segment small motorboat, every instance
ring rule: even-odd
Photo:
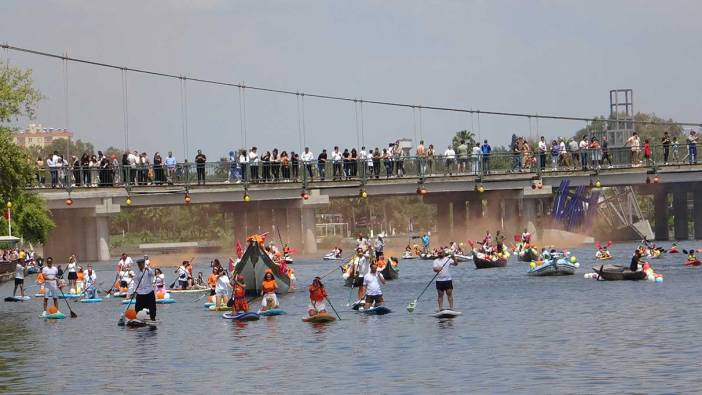
[[[530,269],[527,273],[527,275],[532,276],[550,276],[573,275],[577,269],[578,265],[569,262],[565,259],[561,258],[556,260],[545,260],[541,264]]]
[[[610,281],[632,280],[631,281],[645,280],[647,276],[644,271],[636,271],[632,272],[629,268],[619,265],[603,265],[592,267],[593,271],[597,273],[600,279]]]
[[[321,259],[326,260],[341,260],[342,258],[343,257],[339,254],[335,254],[334,252],[331,252],[327,254]]]
[[[484,254],[477,254],[472,257],[477,270],[478,269],[498,268],[507,266],[507,258],[503,257],[499,258],[495,257],[491,258],[486,258]]]

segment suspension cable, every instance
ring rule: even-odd
[[[299,152],[301,154],[303,151],[302,124],[301,105],[300,100],[301,100],[299,95],[297,95],[296,98],[297,113],[298,129]]]
[[[123,125],[124,131],[125,151],[129,152],[129,132],[128,99],[128,90],[127,71],[125,67],[121,72],[122,81],[123,107]]]
[[[239,87],[240,97],[240,107],[241,127],[242,139],[244,148],[248,153],[247,136],[247,122],[246,99],[246,90],[245,92],[246,87],[243,81]]]
[[[362,100],[366,103],[380,105],[412,108],[414,106],[430,110],[468,113],[478,112],[484,115],[515,117],[520,117],[524,118],[535,115],[524,113],[497,111],[485,111],[439,106],[429,106],[379,100]],[[123,68],[113,64],[78,58],[59,55],[47,52],[18,47],[7,44],[0,44],[1,48],[36,55],[61,59],[68,61],[115,69]],[[242,87],[241,84],[213,80],[201,78],[186,77],[167,73],[143,69],[128,68],[127,71],[161,77],[183,79],[199,83],[226,86]],[[249,89],[271,93],[294,95],[304,95],[313,98],[351,102],[355,99],[349,97],[310,93],[295,92],[290,90],[278,89],[256,86],[245,86]],[[688,126],[702,127],[702,122],[663,122],[631,120],[627,122],[634,124],[655,125]],[[592,117],[551,115],[536,115],[540,119],[583,121],[591,120]]]
[[[68,75],[69,71],[68,66],[67,53],[66,53],[62,63],[63,67],[64,99],[64,116],[65,128],[70,134],[69,104],[69,86]],[[68,161],[70,160],[70,135],[67,135],[66,142],[66,155],[65,160]]]

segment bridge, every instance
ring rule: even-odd
[[[37,192],[47,203],[57,225],[45,247],[45,255],[66,256],[74,253],[86,260],[109,260],[109,218],[125,207],[142,207],[193,204],[218,204],[233,217],[235,236],[240,237],[255,231],[272,231],[274,223],[293,244],[303,246],[306,253],[316,253],[315,228],[315,209],[329,205],[330,199],[356,197],[387,197],[420,194],[425,204],[436,204],[438,214],[437,225],[441,235],[461,235],[482,219],[501,221],[506,229],[517,231],[529,222],[536,223],[548,212],[555,192],[563,180],[568,179],[572,188],[582,186],[596,188],[631,186],[640,194],[654,195],[655,205],[655,238],[668,241],[668,195],[673,194],[674,235],[676,239],[688,239],[688,193],[692,193],[695,238],[702,238],[702,192],[702,165],[678,163],[666,166],[630,164],[625,160],[616,161],[611,169],[592,166],[551,169],[534,166],[511,171],[513,156],[509,153],[491,155],[491,169],[479,157],[475,172],[468,162],[468,171],[458,171],[454,163],[450,169],[442,160],[430,161],[425,158],[403,158],[405,174],[399,177],[394,171],[386,178],[384,170],[378,178],[363,165],[358,166],[356,174],[334,180],[332,166],[328,162],[322,172],[327,174],[322,182],[317,163],[309,164],[312,172],[308,174],[306,164],[301,164],[297,178],[258,180],[252,178],[250,168],[241,178],[241,183],[228,170],[230,165],[226,162],[207,163],[204,167],[207,183],[201,186],[196,183],[197,168],[181,163],[171,177],[139,183],[138,175],[132,183],[129,174],[133,169],[110,169],[111,184],[100,187],[79,187],[67,178],[75,169],[55,174],[66,177],[63,183],[58,178],[56,188],[36,188]],[[119,173],[126,182],[118,181]]]

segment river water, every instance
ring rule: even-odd
[[[306,287],[312,277],[328,271],[336,263],[306,260],[295,263],[300,291],[281,297],[281,305],[289,314],[247,323],[234,323],[204,309],[196,294],[176,295],[176,304],[157,306],[161,324],[156,331],[130,330],[115,325],[123,307],[115,298],[96,304],[71,303],[79,318],[46,321],[38,317],[42,310],[39,299],[21,303],[0,304],[0,393],[113,393],[165,393],[170,392],[255,393],[660,393],[696,392],[702,388],[699,372],[702,349],[698,334],[702,305],[699,301],[702,268],[683,267],[684,254],[671,254],[649,262],[666,277],[664,282],[599,282],[582,278],[593,264],[594,247],[573,250],[582,264],[576,276],[531,279],[525,275],[528,265],[512,259],[505,269],[475,270],[471,262],[453,269],[456,309],[464,313],[454,320],[440,321],[430,316],[436,307],[434,287],[430,287],[411,315],[405,308],[433,276],[429,261],[402,261],[400,278],[384,286],[385,300],[394,313],[384,316],[364,316],[346,308],[349,293],[336,272],[325,280],[331,299],[343,320],[319,326],[301,322],[308,302]],[[615,262],[627,264],[634,244],[612,246]],[[114,263],[99,264],[98,277],[107,284],[112,280]],[[209,258],[201,257],[195,269],[207,273]],[[9,281],[0,287],[2,296],[12,293]],[[692,248],[692,242],[682,244],[680,248]],[[60,309],[69,316],[63,300]]]

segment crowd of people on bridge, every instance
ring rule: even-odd
[[[151,156],[145,152],[125,151],[121,156],[85,153],[79,156],[74,155],[68,160],[60,153],[56,151],[45,159],[38,157],[36,163],[36,186],[57,188],[74,187],[94,187],[124,185],[162,185],[197,181],[197,185],[204,185],[208,178],[215,178],[219,182],[234,183],[297,182],[303,179],[309,182],[332,180],[397,178],[409,175],[417,176],[467,174],[489,174],[493,172],[518,172],[598,169],[602,167],[653,165],[653,146],[649,138],[642,141],[636,132],[626,141],[624,150],[630,151],[629,163],[613,163],[612,154],[606,134],[602,137],[562,138],[554,139],[549,143],[543,135],[536,144],[514,134],[507,151],[494,152],[487,139],[481,143],[463,140],[447,146],[443,151],[421,140],[412,153],[410,148],[403,146],[399,140],[385,148],[342,148],[335,146],[331,150],[323,149],[317,155],[307,146],[302,153],[276,149],[261,151],[256,147],[229,152],[228,157],[209,163],[205,154],[199,149],[193,163],[186,160],[179,162],[171,151],[164,158],[158,151]],[[696,146],[698,135],[692,130],[686,138],[688,155],[680,158],[678,138],[666,132],[660,140],[664,164],[686,162],[697,164]]]

